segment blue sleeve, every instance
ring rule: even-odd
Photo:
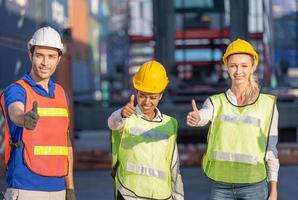
[[[4,97],[6,109],[8,109],[8,106],[13,103],[18,101],[23,103],[25,105],[26,98],[26,94],[24,88],[18,84],[17,83],[13,83],[15,84],[12,84],[8,87],[5,89],[4,93]]]

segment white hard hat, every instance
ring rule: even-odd
[[[28,50],[32,49],[30,48],[37,45],[39,46],[43,46],[56,48],[62,51],[63,50],[63,46],[60,35],[59,34],[56,30],[48,26],[49,27],[43,27],[39,29],[35,32],[33,36],[29,41],[27,45]]]

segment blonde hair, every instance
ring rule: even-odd
[[[248,87],[246,88],[244,96],[245,96],[245,104],[249,104],[254,102],[257,98],[259,94],[260,90],[259,84],[258,83],[258,79],[256,75],[255,76],[255,71],[257,66],[253,63],[253,68],[254,68],[253,72],[250,76],[248,80]],[[254,63],[254,60],[253,61]]]

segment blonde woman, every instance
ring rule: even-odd
[[[261,93],[254,74],[258,64],[258,55],[251,44],[241,39],[237,39],[228,46],[223,57],[223,61],[231,80],[231,87],[224,93],[213,95],[204,102],[203,107],[199,110],[194,100],[192,100],[193,111],[189,112],[187,118],[187,124],[191,126],[205,126],[210,120],[211,123],[208,134],[208,142],[207,149],[202,161],[202,168],[205,174],[214,182],[211,190],[210,199],[215,200],[243,199],[248,200],[255,199],[262,200],[264,199],[277,200],[277,184],[279,165],[276,146],[278,135],[278,112],[276,106],[276,97],[268,94]],[[269,193],[268,191],[268,181],[270,188]]]

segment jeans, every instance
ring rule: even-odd
[[[7,188],[4,197],[5,200],[65,200],[65,190],[59,191],[50,191],[52,192],[44,191],[36,191],[26,190],[11,188]]]
[[[268,196],[268,185],[266,181],[267,180],[262,181],[262,182],[254,184],[224,184],[216,182],[213,182],[212,188],[211,189],[210,200],[267,200]]]

